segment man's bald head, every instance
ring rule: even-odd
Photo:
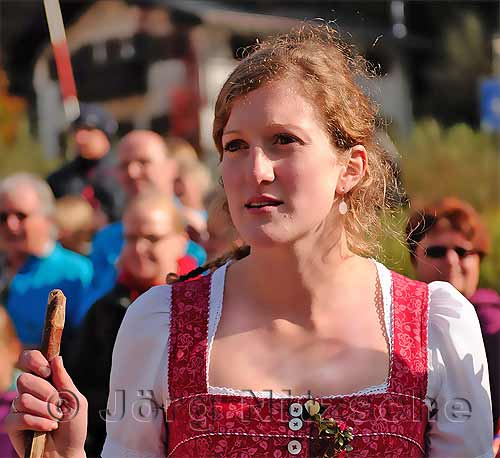
[[[161,136],[154,132],[146,130],[135,130],[124,136],[118,145],[119,179],[125,191],[130,198],[145,190],[155,190],[165,194],[168,198],[173,197],[173,186],[177,171],[176,164],[169,154],[166,144]]]
[[[123,152],[130,149],[145,148],[153,149],[163,154],[167,157],[171,157],[164,139],[160,135],[155,132],[147,130],[133,130],[122,138],[118,145],[118,151]]]

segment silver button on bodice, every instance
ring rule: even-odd
[[[291,440],[288,444],[288,450],[291,455],[296,455],[300,453],[302,449],[301,443],[297,440]]]
[[[301,419],[299,418],[292,418],[289,422],[289,426],[290,430],[295,431],[297,431],[301,429],[303,425],[303,423]]]
[[[303,411],[303,407],[302,404],[298,403],[292,403],[289,408],[289,412],[292,417],[299,417],[301,416]]]

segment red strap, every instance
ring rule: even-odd
[[[389,391],[403,393],[422,399],[426,398],[428,369],[427,360],[428,306],[429,296],[427,284],[409,279],[392,271],[393,335],[393,343],[391,373]]]
[[[168,380],[170,400],[201,393],[208,393],[207,380],[208,321],[209,317],[209,305],[210,287],[212,274],[191,281],[174,284],[172,288],[170,327]]]

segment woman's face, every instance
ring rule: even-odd
[[[335,150],[323,125],[316,114],[317,110],[302,94],[295,84],[288,80],[271,83],[253,91],[235,102],[222,136],[223,154],[221,170],[232,220],[242,239],[252,246],[272,246],[276,244],[291,243],[318,229],[324,222],[329,214],[334,201],[337,182],[341,167]]]
[[[425,236],[417,247],[414,265],[418,279],[427,283],[434,281],[445,281],[450,283],[463,294],[467,297],[471,297],[477,289],[479,280],[480,262],[480,255],[473,251],[473,245],[462,233],[452,230],[431,230]]]

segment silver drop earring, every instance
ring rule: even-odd
[[[348,210],[348,206],[344,199],[344,194],[345,196],[344,188],[343,190],[342,199],[340,203],[339,204],[338,210],[341,215],[343,215],[347,214]]]

